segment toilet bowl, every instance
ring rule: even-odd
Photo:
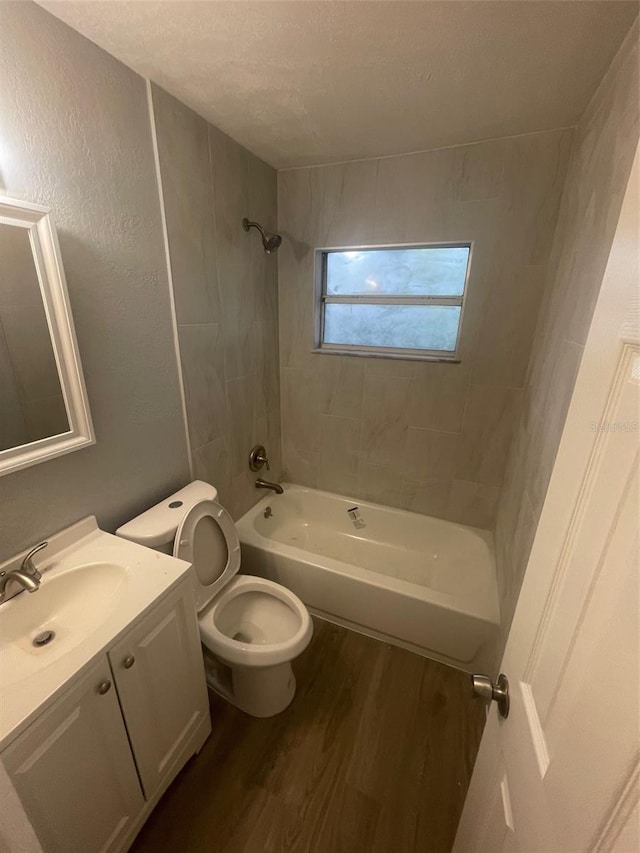
[[[240,546],[234,522],[229,514],[217,501],[217,489],[200,481],[196,481],[117,529],[117,535],[186,560],[192,564],[194,588],[201,640],[204,648],[207,681],[212,690],[244,711],[256,717],[268,717],[283,711],[293,699],[297,687],[290,662],[305,650],[312,636],[312,622],[305,605],[295,594],[278,584],[265,579],[238,574],[240,566]]]

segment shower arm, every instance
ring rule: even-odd
[[[251,221],[247,218],[244,218],[242,224],[243,224],[243,228],[247,233],[252,226],[257,229],[265,240],[267,239],[265,232],[261,225],[257,222]]]

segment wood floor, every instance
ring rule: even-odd
[[[469,678],[458,671],[316,619],[314,637],[308,650],[294,664],[299,687],[293,703],[284,713],[265,721],[252,718],[212,697],[213,733],[200,754],[190,761],[162,798],[132,847],[133,853],[332,853],[449,853],[483,727],[484,712],[470,697]]]

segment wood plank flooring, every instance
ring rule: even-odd
[[[307,651],[294,664],[299,689],[293,703],[284,713],[267,720],[254,719],[212,696],[213,732],[200,754],[190,761],[165,794],[134,843],[133,853],[334,853],[450,853],[485,718],[482,707],[470,699],[469,676],[416,655],[316,619],[314,637]]]

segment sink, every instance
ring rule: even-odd
[[[152,550],[101,530],[94,515],[87,517],[48,537],[48,547],[37,557],[36,566],[43,573],[39,589],[33,593],[21,592],[0,605],[0,751],[18,735],[86,667],[105,654],[110,645],[190,571],[190,564],[158,551]],[[25,552],[14,555],[0,564],[0,571],[8,572],[21,566]]]
[[[22,592],[0,607],[0,681],[7,686],[28,678],[35,672],[54,662],[83,642],[102,625],[118,605],[127,587],[128,573],[125,567],[112,563],[97,562],[73,567],[51,575],[44,574],[39,589],[33,593]],[[43,644],[34,643],[37,637]]]

